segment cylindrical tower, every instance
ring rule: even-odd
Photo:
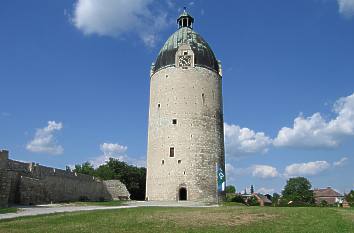
[[[150,95],[148,141],[147,162],[146,200],[187,200],[217,203],[224,195],[225,179],[224,140],[223,123],[222,84],[222,75],[220,62],[217,61],[213,52],[205,40],[191,28],[195,20],[185,10],[177,20],[179,29],[171,35],[161,50],[155,64],[151,66],[150,83]]]

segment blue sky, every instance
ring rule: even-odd
[[[223,66],[223,83],[227,180],[240,191],[252,184],[257,191],[266,192],[280,191],[289,177],[301,175],[309,178],[315,188],[331,186],[342,192],[347,192],[354,187],[354,112],[354,0],[241,0],[216,3],[212,1],[102,0],[21,1],[16,0],[6,0],[1,3],[0,12],[0,136],[0,148],[10,149],[10,157],[17,160],[38,162],[42,164],[61,168],[86,161],[100,164],[111,155],[133,164],[143,165],[146,155],[149,85],[149,70],[165,40],[176,30],[175,20],[184,5],[195,18],[194,29],[208,41]]]

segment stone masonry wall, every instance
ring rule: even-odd
[[[126,187],[123,183],[118,180],[106,180],[108,181],[104,181],[106,188],[111,195],[112,199],[115,200],[130,199],[130,194]]]
[[[34,163],[25,163],[8,159],[8,152],[0,151],[0,185],[1,189],[0,196],[0,206],[7,206],[8,203],[25,204],[40,204],[62,202],[86,200],[94,201],[120,199],[129,199],[130,195],[124,184],[119,181],[103,181],[91,176],[44,166]]]
[[[8,151],[2,150],[0,150],[0,208],[7,207],[8,205],[9,193],[10,187],[10,183],[8,179],[8,172],[7,168],[8,160]]]

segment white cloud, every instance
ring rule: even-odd
[[[226,175],[227,179],[229,179],[233,181],[237,176],[251,176],[264,179],[275,178],[280,176],[276,168],[268,165],[253,165],[249,167],[245,168],[236,168],[231,164],[228,163],[225,165],[226,169]]]
[[[289,165],[285,168],[285,173],[284,175],[288,177],[297,176],[309,176],[316,175],[324,171],[329,169],[331,165],[326,161],[313,161],[315,162],[301,163],[297,163]]]
[[[302,116],[297,117],[294,121],[294,124],[292,128],[284,127],[279,131],[277,136],[274,140],[273,145],[280,147],[316,148],[330,148],[338,146],[344,136],[349,136],[354,135],[354,92],[352,95],[341,98],[334,104],[334,111],[336,115],[334,119],[327,121],[322,117],[320,113],[316,113],[311,116],[306,118]]]
[[[351,17],[354,16],[354,0],[337,0],[339,7],[339,13],[347,17]]]
[[[226,123],[224,125],[224,130],[225,144],[226,154],[233,156],[241,156],[246,154],[259,153],[263,153],[267,152],[268,148],[272,141],[269,137],[268,137],[262,132],[255,132],[247,128],[242,128],[237,125],[230,125]]]
[[[54,136],[55,131],[59,131],[63,128],[63,124],[61,122],[57,123],[54,121],[48,121],[48,126],[45,127],[37,130],[34,137],[32,141],[31,141],[27,144],[26,149],[32,152],[44,153],[53,154],[62,154],[64,150],[62,146],[57,144],[57,143]]]
[[[264,179],[270,178],[274,178],[279,176],[279,174],[276,168],[268,165],[254,165],[250,167],[252,176]]]
[[[340,161],[335,161],[333,164],[333,166],[337,167],[341,167],[345,165],[348,159],[347,157],[344,157],[339,160]]]
[[[266,194],[270,194],[274,193],[275,189],[271,188],[268,188],[262,187],[258,189],[257,188],[256,193]]]
[[[104,154],[109,155],[113,155],[111,156],[122,154],[126,152],[128,148],[126,147],[128,146],[123,146],[118,144],[108,143],[104,143],[100,145],[100,149]]]
[[[103,154],[97,157],[92,159],[90,162],[94,167],[100,167],[98,166],[105,164],[108,160],[109,162],[109,158],[114,158],[128,163],[129,164],[135,165],[141,167],[141,166],[145,166],[145,162],[146,163],[144,159],[138,159],[130,157],[126,155],[126,152],[128,148],[127,146],[124,146],[117,143],[104,143],[100,145],[100,149]]]
[[[158,37],[158,33],[163,29],[169,25],[170,21],[167,16],[166,12],[162,10],[156,0],[77,0],[76,5],[75,3],[72,19],[73,24],[86,35],[95,34],[103,36],[119,37],[132,33],[139,36],[147,46],[154,46]]]

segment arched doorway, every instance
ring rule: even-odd
[[[187,199],[187,189],[185,187],[181,187],[179,190],[179,200],[182,201],[186,201]]]

